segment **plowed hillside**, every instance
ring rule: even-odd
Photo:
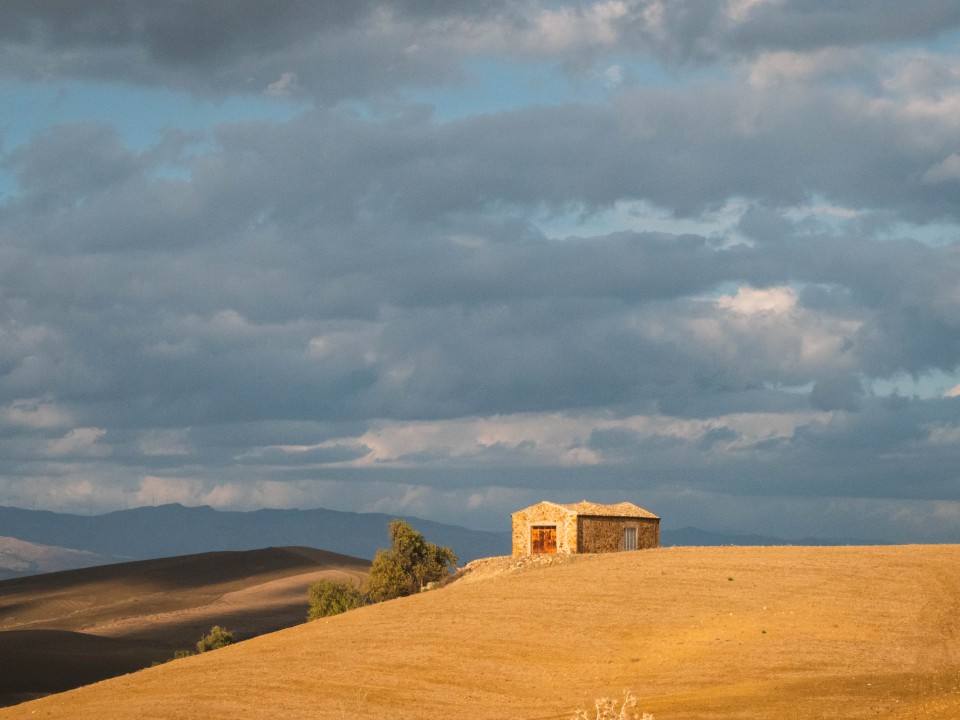
[[[301,623],[306,617],[308,585],[321,577],[363,579],[369,567],[368,561],[308,548],[272,548],[241,552],[220,552],[101,566],[0,582],[0,706],[52,692],[57,692],[149,666],[152,662],[169,659],[176,649],[192,649],[197,640],[215,624],[227,627],[241,640]]]
[[[220,650],[0,711],[0,718],[275,718],[569,718],[575,708],[629,688],[639,697],[638,709],[661,719],[748,718],[960,718],[960,545],[853,548],[672,548],[547,562],[495,560],[477,562],[463,580],[443,588],[266,635]]]

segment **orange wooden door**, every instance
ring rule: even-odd
[[[556,527],[533,527],[531,530],[531,552],[534,554],[549,554],[557,552],[556,531]]]

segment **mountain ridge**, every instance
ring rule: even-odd
[[[354,513],[320,508],[307,510],[285,509],[263,509],[251,511],[222,511],[209,506],[187,507],[176,503],[108,512],[101,515],[75,515],[44,510],[31,510],[0,506],[0,534],[33,543],[54,545],[129,560],[134,560],[186,555],[217,550],[245,550],[274,546],[306,546],[371,560],[378,549],[389,546],[387,524],[397,517],[408,522],[432,542],[452,547],[462,564],[482,556],[510,554],[509,533],[482,531],[418,518],[377,513]]]

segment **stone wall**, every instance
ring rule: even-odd
[[[550,502],[543,502],[512,514],[512,555],[530,555],[530,528],[534,526],[556,526],[557,554],[566,554],[577,552],[577,524],[575,514],[564,508]]]
[[[616,552],[623,550],[623,528],[634,527],[637,531],[637,549],[652,548],[659,547],[659,520],[646,518],[590,517],[579,517],[579,526],[577,552],[585,553]]]

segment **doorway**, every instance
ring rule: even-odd
[[[552,554],[557,552],[556,530],[556,526],[542,526],[540,527],[531,527],[531,541],[530,545],[532,554]]]

